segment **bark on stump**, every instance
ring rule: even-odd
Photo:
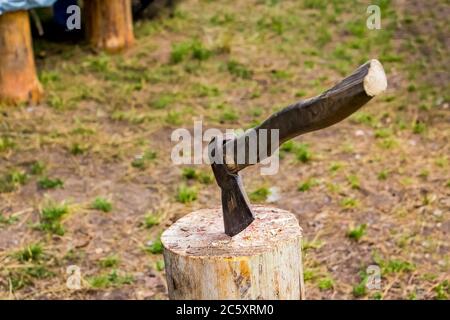
[[[294,215],[288,211],[260,206],[252,206],[256,219],[246,230],[231,238],[224,233],[221,208],[195,211],[177,221],[162,234],[161,239],[164,246],[164,257],[169,295],[169,299],[212,299],[216,300],[235,299],[270,299],[291,300],[304,299],[304,291],[301,246],[302,231]]]
[[[32,44],[30,25],[29,19],[27,11],[4,12],[0,17],[0,102],[10,103],[15,104],[25,102],[38,103],[42,96],[43,91],[37,77]]]
[[[86,35],[89,42],[94,48],[104,50],[110,52],[118,52],[131,46],[134,42],[133,26],[132,17],[131,0],[86,0],[84,3],[86,22]]]

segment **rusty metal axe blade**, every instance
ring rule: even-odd
[[[235,174],[230,172],[225,164],[219,164],[213,163],[212,168],[216,179],[221,189],[221,193],[223,216],[225,233],[231,237],[239,233],[249,226],[253,222],[254,218],[246,193],[243,186],[241,178],[238,173]]]

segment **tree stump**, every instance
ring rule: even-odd
[[[132,17],[131,0],[88,0],[84,2],[86,22],[86,33],[88,41],[94,48],[104,50],[110,52],[117,52],[129,47],[134,43],[134,39]]]
[[[225,234],[221,208],[195,211],[178,220],[162,234],[161,239],[164,246],[164,257],[169,295],[169,299],[211,299],[215,300],[236,299],[269,299],[292,300],[304,299],[304,291],[301,246],[302,231],[294,215],[288,211],[260,206],[252,206],[256,219],[248,228],[232,238]]]
[[[42,96],[43,91],[37,77],[32,44],[30,25],[29,19],[27,11],[4,12],[0,17],[0,102],[10,103],[15,104],[25,102],[38,103]]]

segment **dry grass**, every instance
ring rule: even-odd
[[[122,56],[93,55],[86,47],[35,41],[40,76],[47,93],[46,101],[40,107],[0,108],[0,267],[0,298],[59,298],[102,299],[115,298],[166,299],[159,240],[160,232],[178,218],[196,208],[215,206],[220,202],[218,189],[210,179],[208,166],[198,167],[195,177],[170,162],[171,131],[180,126],[192,128],[193,120],[201,118],[208,127],[247,128],[300,97],[309,97],[328,87],[368,58],[377,57],[386,66],[390,89],[351,118],[331,128],[295,139],[298,145],[307,146],[308,160],[294,148],[283,148],[280,173],[276,176],[260,177],[256,166],[243,172],[248,191],[278,189],[281,197],[274,205],[295,212],[305,232],[305,275],[308,298],[448,299],[450,210],[448,64],[448,6],[439,1],[382,2],[382,30],[370,31],[365,28],[365,4],[361,1],[235,1],[186,0],[179,5],[174,17],[136,23],[137,45]],[[39,229],[43,211],[49,203],[66,203],[68,212],[54,220],[65,230],[63,235]],[[382,288],[378,291],[364,290],[366,266],[376,264],[382,269]],[[79,265],[83,278],[81,291],[66,289],[66,268],[70,265]],[[18,259],[32,244],[39,244],[41,251],[34,259]],[[92,204],[97,199],[108,199],[112,210],[94,210]],[[45,178],[62,181],[54,188],[39,188],[38,181]],[[196,196],[180,202],[180,189],[195,190]]]

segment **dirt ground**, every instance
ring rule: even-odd
[[[194,120],[202,120],[205,128],[248,128],[292,102],[319,94],[367,60],[375,57],[383,63],[390,83],[387,92],[376,98],[350,118],[330,128],[296,138],[294,143],[282,146],[279,174],[261,177],[258,165],[241,173],[253,203],[266,203],[295,213],[304,232],[304,257],[307,298],[311,299],[448,299],[450,292],[449,278],[450,189],[449,26],[450,7],[447,1],[373,1],[381,6],[381,30],[369,30],[366,26],[367,1],[282,0],[217,1],[185,0],[178,5],[172,17],[164,15],[156,19],[135,22],[136,45],[124,54],[111,56],[91,51],[84,42],[57,43],[35,38],[34,44],[39,76],[47,94],[44,102],[37,106],[0,106],[0,299],[167,299],[159,235],[166,227],[191,210],[216,206],[221,202],[208,165],[174,166],[169,158],[173,147],[170,134],[177,128],[193,129]],[[381,273],[380,289],[367,290],[367,266],[379,266]],[[82,279],[79,291],[66,287],[70,265],[77,266]]]

